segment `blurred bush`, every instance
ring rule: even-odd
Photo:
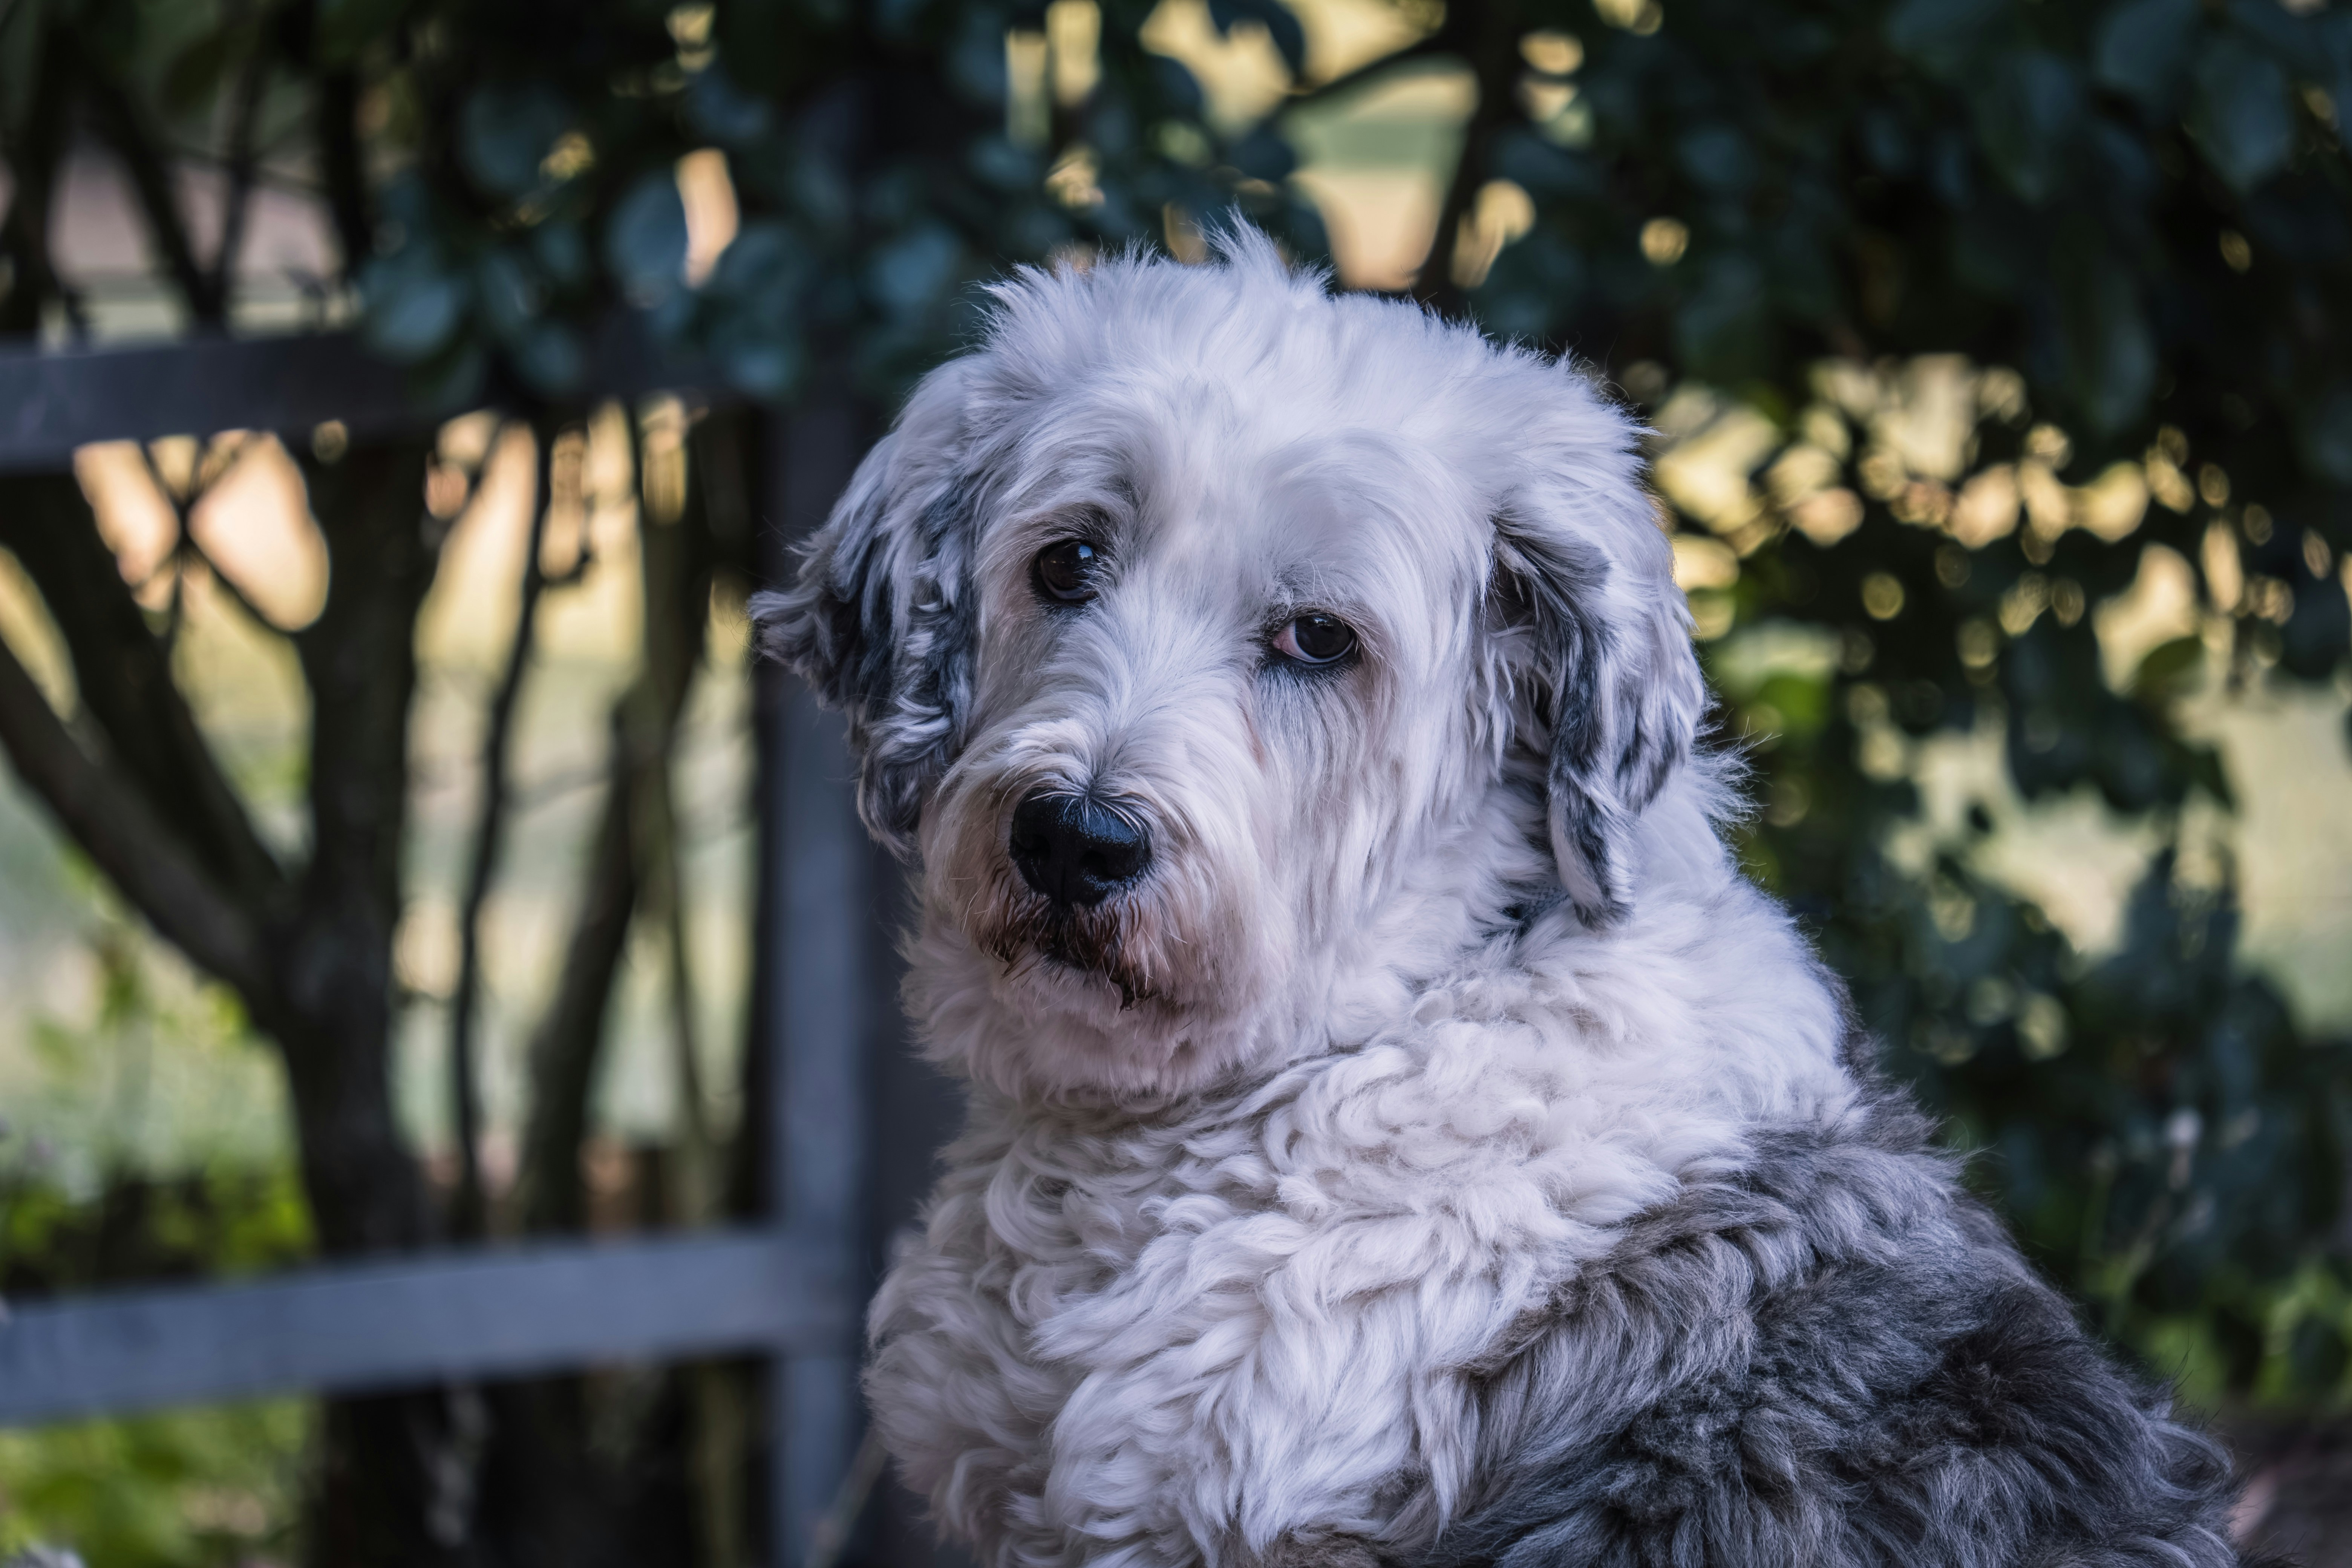
[[[2238,971],[2232,881],[2179,875],[2183,814],[2232,804],[2219,755],[2184,731],[2181,701],[2205,686],[2336,678],[2352,647],[2342,562],[2352,521],[2352,184],[2336,106],[2352,107],[2352,15],[2274,3],[1652,0],[1388,6],[1397,47],[1335,80],[1311,79],[1299,15],[1270,0],[1208,5],[1214,31],[1276,58],[1291,89],[1249,123],[1219,117],[1188,68],[1151,47],[1151,5],[737,4],[589,10],[555,61],[531,6],[393,7],[410,50],[386,79],[399,168],[378,196],[397,235],[361,276],[375,340],[470,394],[487,374],[559,389],[591,308],[625,300],[761,398],[895,393],[964,340],[999,268],[1139,241],[1197,254],[1201,222],[1237,211],[1316,260],[1322,231],[1288,176],[1301,110],[1436,64],[1468,68],[1477,89],[1412,294],[1431,307],[1586,356],[1656,421],[1680,566],[1766,805],[1743,842],[1754,869],[1805,915],[1901,1074],[1942,1114],[2033,1250],[2126,1344],[2198,1385],[2320,1398],[2346,1391],[2347,1050],[2304,1037],[2273,988]],[[1986,735],[2027,802],[2087,790],[2164,842],[2132,901],[2118,952],[2088,964],[2040,912],[1970,868],[1968,837],[1889,852],[1917,816],[1916,742],[1936,734]],[[2170,637],[2110,680],[2092,613],[2139,584],[2153,547],[2194,584]],[[697,150],[727,171],[732,243],[697,261],[690,222]]]
[[[312,1420],[307,1405],[282,1400],[261,1405],[78,1424],[30,1432],[0,1432],[0,1560],[41,1564],[37,1548],[65,1542],[89,1568],[266,1568],[296,1561],[299,1544],[294,1535]]]
[[[168,1124],[203,1116],[205,1105],[157,1106],[196,1074],[232,1079],[257,1050],[233,1000],[218,986],[190,986],[150,973],[155,955],[118,921],[103,921],[89,935],[98,1002],[88,1026],[41,1024],[35,1047],[51,1064],[49,1102],[8,1107],[16,1122],[0,1131],[0,1300],[19,1304],[59,1292],[173,1279],[230,1277],[285,1268],[311,1255],[310,1213],[282,1134],[256,1147],[238,1126]],[[308,1403],[290,1400],[0,1433],[0,1562],[41,1546],[68,1544],[92,1568],[243,1568],[294,1561],[313,1423]]]
[[[2352,186],[2336,113],[2352,89],[2352,14],[2171,0],[2100,5],[1932,0],[1832,7],[1647,0],[1636,5],[1517,6],[1479,70],[1482,104],[1457,181],[1511,181],[1533,198],[1527,229],[1467,290],[1467,305],[1496,327],[1607,354],[1606,369],[1653,408],[1665,438],[1660,485],[1683,518],[1676,548],[1763,803],[1746,841],[1752,866],[1811,922],[1900,1075],[1916,1083],[2043,1264],[2077,1289],[2109,1331],[2209,1398],[2230,1389],[2318,1401],[2346,1394],[2345,1197],[2352,1099],[2346,1045],[2305,1037],[2273,986],[2240,972],[2230,868],[2182,876],[2183,818],[2232,805],[2220,757],[2180,722],[2191,691],[2337,677],[2352,647],[2341,559],[2352,541],[2345,370],[2352,327]],[[1975,735],[1996,745],[2025,801],[2090,792],[2162,845],[2128,905],[2116,952],[2088,963],[2036,910],[1970,868],[1987,818],[1923,843],[1916,763],[1929,737]],[[2170,638],[2105,671],[2095,612],[2168,566],[2184,584]]]
[[[312,1415],[306,1401],[282,1401],[0,1433],[0,1562],[46,1543],[68,1543],[91,1568],[247,1568],[292,1561],[311,1447]],[[307,1212],[291,1165],[262,1169],[218,1168],[159,1179],[116,1171],[93,1194],[79,1196],[58,1184],[27,1139],[0,1148],[0,1297],[20,1301],[54,1291],[166,1279],[238,1274],[288,1266],[310,1253]]]

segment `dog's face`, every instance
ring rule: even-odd
[[[1246,245],[1229,267],[1122,263],[1009,286],[989,346],[927,380],[815,542],[798,587],[759,602],[762,640],[850,710],[865,761],[861,804],[870,826],[919,862],[923,909],[916,982],[938,1053],[1010,1092],[1158,1096],[1193,1089],[1443,960],[1505,911],[1565,897],[1596,931],[1625,912],[1629,824],[1687,747],[1701,699],[1679,607],[1621,418],[1574,375],[1390,304],[1329,298]]]

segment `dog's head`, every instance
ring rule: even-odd
[[[761,642],[848,713],[863,759],[861,809],[870,829],[921,869],[917,990],[940,1055],[1013,1092],[1179,1093],[1408,982],[1517,910],[1564,899],[1596,934],[1629,913],[1634,822],[1691,747],[1705,700],[1666,548],[1641,480],[1634,427],[1577,372],[1388,300],[1329,295],[1246,236],[1214,267],[1127,259],[1005,284],[984,347],[929,376],[811,545],[796,585],[754,601]]]

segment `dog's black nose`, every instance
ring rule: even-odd
[[[1042,790],[1021,800],[1012,817],[1009,848],[1013,862],[1030,886],[1059,907],[1092,907],[1141,874],[1150,861],[1150,845],[1142,829],[1105,805],[1087,797]]]

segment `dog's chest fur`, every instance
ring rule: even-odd
[[[1847,1088],[1834,1066],[1829,1006],[1809,1047],[1758,1054],[1745,1032],[1685,1007],[1675,1019],[1635,1019],[1595,976],[1514,966],[1424,994],[1408,1019],[1360,1044],[1150,1118],[1044,1111],[982,1097],[934,1201],[925,1238],[900,1261],[876,1305],[870,1394],[890,1447],[953,1526],[1003,1563],[1180,1563],[1256,1556],[1285,1539],[1362,1535],[1402,1546],[1428,1539],[1468,1481],[1480,1434],[1469,1370],[1583,1262],[1606,1252],[1622,1221],[1672,1197],[1693,1167],[1738,1160],[1759,1110],[1778,1120],[1831,1113]]]

